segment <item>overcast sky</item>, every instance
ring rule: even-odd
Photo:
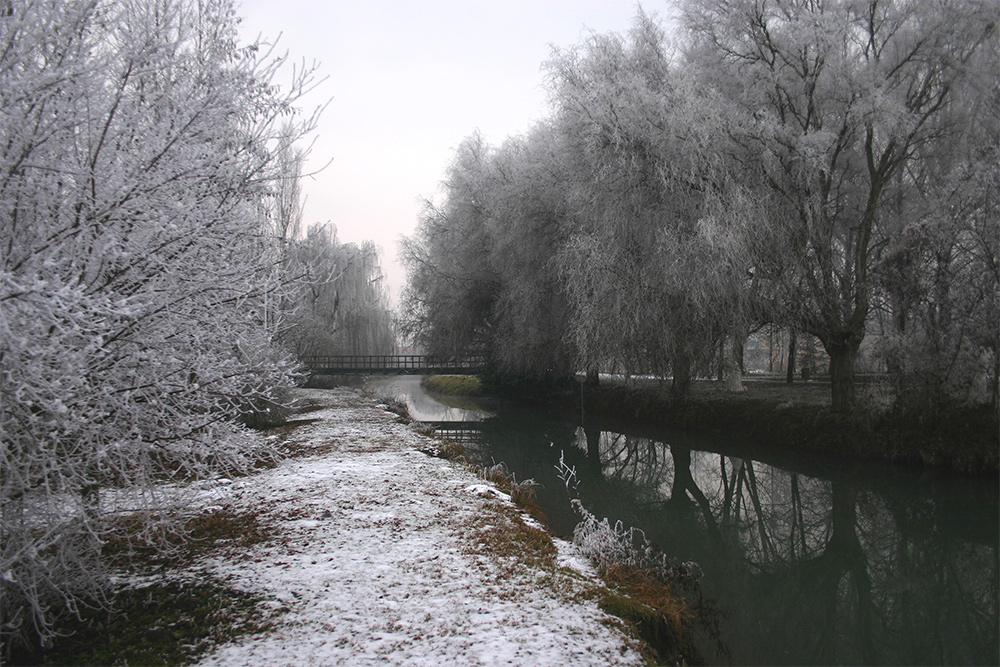
[[[320,61],[320,75],[329,77],[305,103],[311,107],[333,100],[323,116],[307,171],[334,160],[323,172],[302,184],[306,199],[304,223],[333,222],[342,242],[359,242],[370,239],[383,249],[383,267],[396,299],[406,278],[396,262],[398,238],[414,230],[422,198],[434,197],[458,143],[478,129],[493,145],[526,130],[547,111],[541,64],[549,57],[552,45],[563,47],[578,43],[591,30],[601,33],[628,30],[636,11],[636,0],[243,0],[238,6],[245,43],[261,35],[268,41],[279,37],[279,52],[287,51],[292,61]],[[644,10],[664,14],[664,0],[646,0]]]

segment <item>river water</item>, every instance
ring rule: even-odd
[[[380,388],[405,395],[416,420],[458,422],[452,435],[461,441],[474,464],[502,462],[521,480],[530,478],[541,484],[537,497],[553,532],[570,536],[578,519],[570,504],[570,494],[555,470],[560,457],[576,470],[579,483],[574,492],[593,515],[638,528],[672,558],[697,562],[703,572],[700,591],[717,611],[718,633],[699,629],[696,644],[708,664],[772,665],[871,664],[1000,664],[998,597],[1000,585],[1000,515],[997,479],[972,479],[940,471],[929,472],[868,462],[846,462],[674,430],[649,430],[626,422],[570,421],[519,408],[491,408],[489,412],[447,406],[421,389],[417,377],[375,379]]]

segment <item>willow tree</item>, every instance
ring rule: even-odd
[[[945,3],[898,0],[689,0],[683,4],[689,61],[698,71],[699,79],[729,101],[728,112],[738,119],[735,139],[764,171],[762,184],[770,194],[772,237],[783,244],[786,256],[780,271],[771,274],[788,288],[783,318],[821,339],[831,359],[833,409],[845,413],[855,408],[854,364],[871,312],[874,285],[872,269],[884,247],[901,232],[896,219],[885,215],[886,193],[894,183],[907,181],[907,171],[928,145],[946,138],[936,120],[965,80],[967,68],[977,50],[996,35],[996,3],[960,0]]]
[[[443,202],[426,201],[414,235],[403,239],[400,257],[408,272],[408,284],[403,296],[403,332],[432,354],[451,355],[483,350],[488,344],[492,310],[498,295],[498,279],[491,262],[492,239],[486,222],[491,210],[491,165],[493,150],[478,134],[465,139],[458,148],[443,185]]]
[[[571,313],[555,259],[567,240],[574,222],[566,203],[566,177],[561,136],[550,123],[540,123],[524,136],[508,139],[493,155],[492,205],[487,223],[491,241],[491,265],[496,275],[498,291],[491,313],[490,347],[497,371],[509,375],[556,381],[571,377],[575,371],[575,353],[567,334]]]
[[[741,349],[747,317],[747,296],[753,260],[743,239],[745,218],[730,213],[748,201],[728,172],[741,166],[729,160],[727,121],[716,104],[675,60],[658,21],[641,13],[629,35],[594,35],[575,48],[556,53],[548,65],[558,128],[564,133],[570,174],[570,206],[578,223],[560,258],[567,293],[574,308],[573,331],[585,365],[610,364],[627,372],[673,373],[675,394],[686,394],[693,371],[727,334]],[[726,201],[730,215],[718,215],[718,203]]]
[[[411,275],[407,296],[409,326],[430,352],[446,354],[477,351],[487,352],[497,375],[551,381],[569,377],[573,371],[573,355],[567,350],[566,335],[568,309],[553,260],[565,239],[565,200],[557,133],[541,123],[524,137],[510,138],[499,148],[489,146],[476,134],[462,143],[446,179],[443,202],[435,207],[429,204],[414,236],[404,243],[404,259]]]
[[[332,224],[315,224],[310,226],[304,238],[288,241],[283,264],[285,278],[292,286],[283,304],[283,324],[279,338],[294,350],[299,357],[346,354],[393,354],[396,347],[395,330],[387,291],[382,274],[378,249],[372,242],[360,244],[340,243]]]

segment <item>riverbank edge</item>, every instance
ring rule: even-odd
[[[425,389],[445,396],[472,397],[482,396],[484,392],[483,383],[477,375],[430,375],[422,377],[421,386]]]
[[[521,405],[541,406],[559,415],[579,419],[581,414],[613,420],[627,420],[651,427],[679,428],[726,438],[736,438],[756,444],[790,450],[804,450],[845,459],[875,460],[930,469],[950,469],[966,475],[996,475],[1000,469],[1000,428],[989,407],[958,412],[936,419],[915,419],[911,416],[859,414],[851,417],[833,413],[829,407],[715,391],[710,397],[691,397],[682,401],[675,400],[659,387],[639,387],[605,383],[595,386],[582,385],[554,388],[539,388],[526,392],[520,387],[510,387],[483,379],[483,395]]]
[[[42,651],[21,651],[13,664],[110,664],[129,663],[198,664],[229,644],[220,639],[218,626],[232,615],[223,602],[207,617],[188,612],[185,623],[204,630],[191,636],[174,633],[184,643],[178,655],[158,653],[176,648],[143,643],[151,632],[167,624],[158,615],[164,608],[172,614],[175,597],[170,586],[195,587],[194,578],[218,595],[241,595],[252,608],[237,619],[247,626],[232,637],[270,634],[295,602],[287,599],[276,610],[272,593],[258,591],[248,592],[229,578],[212,572],[205,564],[213,559],[236,561],[241,554],[240,512],[227,501],[209,500],[184,507],[190,521],[213,520],[211,534],[198,535],[198,545],[182,541],[168,559],[141,549],[127,559],[127,566],[115,568],[116,579],[137,581],[153,613],[139,621],[118,618],[122,625],[115,627],[107,610],[87,607],[75,634],[62,635],[54,646]],[[446,455],[448,442],[426,431],[405,414],[405,406],[354,388],[348,391],[356,396],[348,401],[351,408],[363,406],[370,420],[410,431],[423,445],[410,450],[437,458],[486,482],[471,495],[482,498],[484,512],[466,535],[468,553],[488,557],[511,572],[510,582],[527,571],[535,572],[535,581],[571,606],[593,601],[609,618],[597,621],[623,637],[621,656],[626,663],[626,646],[647,664],[661,664],[660,655],[638,621],[608,608],[607,599],[619,604],[632,599],[618,587],[603,581],[596,572],[587,574],[566,563],[562,545],[572,544],[552,533],[534,502],[518,502],[515,480],[489,477],[457,455]],[[343,409],[344,405],[330,405],[323,399],[302,401],[285,412],[286,422],[261,431],[265,437],[274,438],[281,457],[223,482],[240,486],[253,485],[253,479],[283,465],[325,457],[328,449],[345,446],[349,452],[364,455],[382,451],[381,438],[351,428],[348,441],[307,445],[300,431],[322,420],[312,417],[318,410]],[[681,637],[671,636],[674,662],[662,664],[700,664],[694,651]],[[264,537],[249,529],[252,545],[287,545],[293,537],[272,526]],[[99,642],[84,637],[94,621],[103,631]],[[283,553],[274,567],[289,567],[293,558]],[[113,594],[113,600],[134,590],[127,584]],[[122,647],[119,634],[143,645]],[[192,483],[214,490],[215,481],[196,481]],[[232,519],[220,533],[217,518]],[[508,596],[531,599],[529,590]],[[94,655],[111,656],[107,661],[93,662]],[[465,488],[456,497],[469,495],[471,487]],[[439,558],[436,554],[424,558],[428,563]],[[503,526],[515,526],[512,532],[504,532]],[[438,488],[435,495],[452,493]],[[288,554],[303,554],[292,548]]]
[[[636,648],[648,664],[664,665],[681,664],[699,665],[704,663],[691,638],[692,631],[710,627],[710,623],[703,622],[695,614],[704,608],[704,602],[693,605],[682,595],[677,595],[671,583],[659,579],[651,569],[619,562],[606,571],[591,562],[591,567],[595,567],[593,589],[589,596],[596,598],[601,610],[620,620],[622,628],[636,644]],[[397,398],[365,392],[370,397],[434,443],[434,447],[423,452],[462,467],[500,491],[511,505],[523,511],[551,548],[555,548],[557,540],[574,544],[573,537],[560,536],[551,530],[542,510],[535,501],[534,480],[519,483],[502,461],[486,468],[469,463],[462,445],[440,437],[412,417],[405,402]],[[454,390],[464,384],[456,381],[434,382],[436,377],[459,378],[464,376],[427,376],[421,382],[421,386],[442,396],[455,398],[472,397]],[[475,396],[490,399],[477,380]],[[443,385],[445,392],[437,391]]]

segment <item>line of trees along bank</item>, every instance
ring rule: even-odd
[[[1000,270],[1000,150],[1000,87],[994,72],[998,56],[998,3],[991,1],[919,2],[748,0],[693,0],[679,3],[677,34],[669,40],[660,21],[640,11],[630,32],[592,35],[572,48],[555,50],[547,66],[552,112],[528,132],[493,148],[475,134],[459,147],[440,200],[428,203],[417,230],[402,246],[410,275],[405,310],[409,329],[433,352],[487,348],[501,373],[542,378],[564,377],[577,369],[672,375],[675,395],[685,395],[693,375],[706,372],[721,347],[732,388],[740,389],[738,357],[748,334],[770,324],[818,336],[830,357],[833,409],[849,414],[856,406],[854,370],[859,360],[892,373],[897,404],[932,414],[942,407],[997,398]]]
[[[229,0],[83,0],[27,2],[0,2],[0,448],[0,639],[5,660],[15,645],[44,643],[57,634],[59,619],[102,601],[109,583],[100,548],[108,540],[168,545],[173,515],[155,511],[161,482],[246,469],[268,446],[239,425],[256,408],[274,404],[274,388],[295,382],[296,352],[309,345],[348,350],[356,342],[384,337],[384,330],[346,333],[361,315],[386,322],[373,248],[340,245],[328,230],[297,237],[299,154],[294,142],[313,129],[316,118],[293,108],[314,82],[312,69],[299,70],[285,93],[273,82],[284,60],[254,46],[238,46],[235,13]],[[335,322],[339,329],[316,343],[305,330],[315,322]],[[129,526],[114,520],[121,507],[144,507]]]

